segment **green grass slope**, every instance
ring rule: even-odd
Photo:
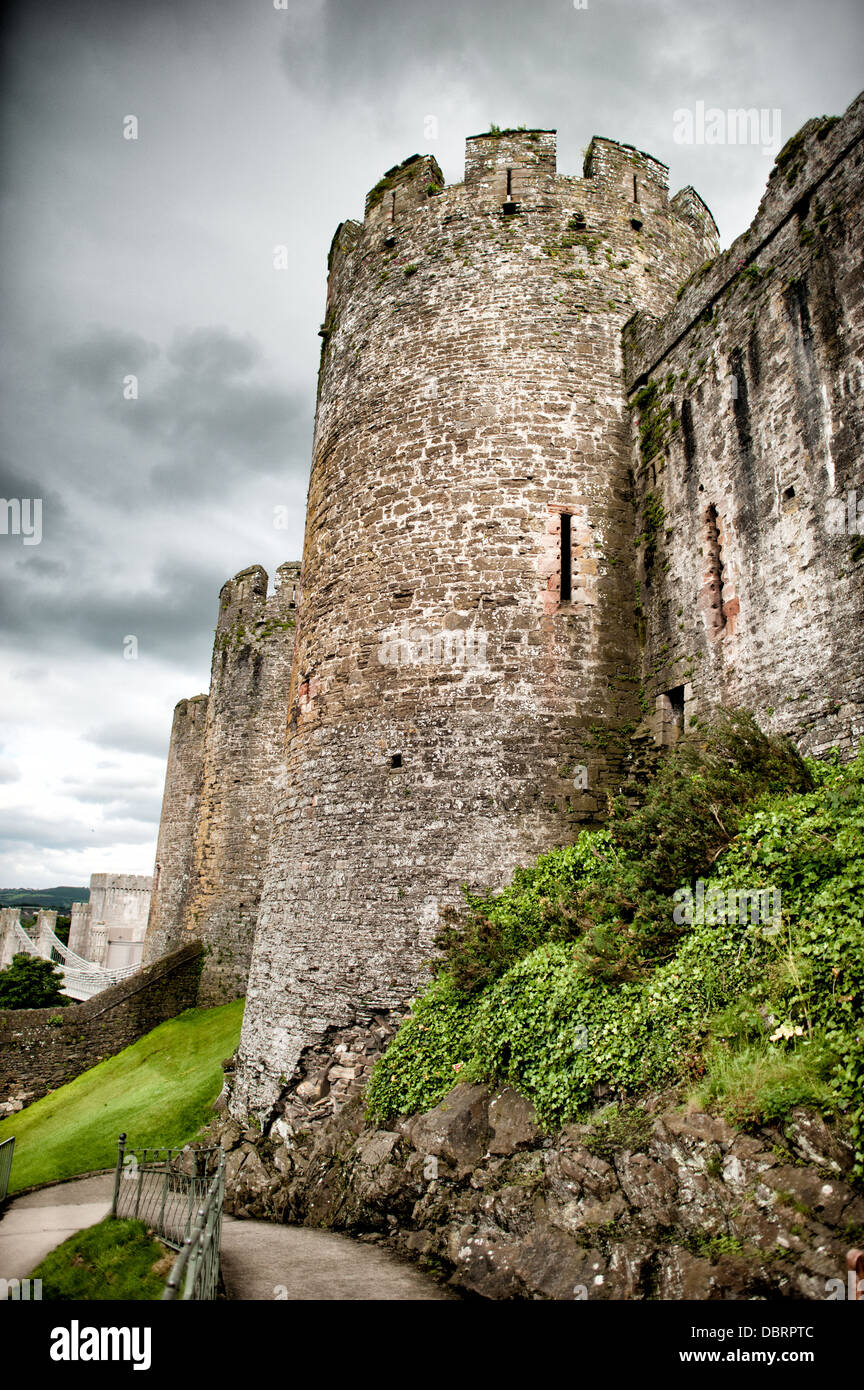
[[[116,1158],[118,1133],[126,1131],[130,1146],[179,1145],[191,1139],[210,1116],[209,1108],[222,1087],[221,1061],[233,1052],[239,1040],[244,1000],[239,1000],[217,1008],[190,1010],[164,1023],[120,1053],[98,1064],[71,1082],[0,1123],[0,1141],[14,1135],[16,1141],[9,1191],[111,1166]]]

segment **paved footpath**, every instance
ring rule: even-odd
[[[110,1211],[113,1194],[114,1177],[113,1173],[53,1185],[11,1200],[0,1222],[0,1279],[26,1278],[47,1254],[71,1235],[102,1220]]]
[[[224,1217],[222,1235],[222,1274],[228,1298],[234,1300],[295,1300],[316,1301],[399,1300],[403,1301],[452,1300],[457,1297],[425,1274],[385,1250],[334,1233],[306,1228]]]
[[[231,1300],[303,1300],[307,1301],[378,1300],[450,1300],[456,1297],[426,1275],[382,1249],[334,1233],[257,1221],[243,1221],[226,1216],[223,1220],[221,1263],[226,1292]],[[26,1278],[50,1251],[77,1231],[99,1222],[111,1209],[114,1173],[60,1183],[12,1200],[0,1222],[0,1279]]]

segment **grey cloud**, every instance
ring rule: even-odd
[[[167,492],[193,494],[198,504],[224,497],[226,489],[255,474],[305,472],[310,448],[314,407],[310,386],[294,391],[268,374],[261,347],[251,334],[236,333],[223,326],[178,329],[164,352],[135,335],[102,328],[59,348],[55,358],[64,375],[90,394],[112,426],[120,426],[154,453],[140,455],[136,489],[151,507],[163,506]],[[137,399],[123,398],[123,377],[141,372],[159,356],[159,366],[139,379]],[[119,498],[126,484],[122,471],[118,469],[97,481],[112,497]]]
[[[126,753],[141,753],[159,757],[166,757],[171,727],[167,725],[154,728],[130,721],[119,720],[102,723],[84,732],[82,736],[89,742],[99,747],[120,750]]]
[[[73,588],[60,585],[0,590],[0,626],[8,635],[35,648],[48,649],[56,655],[80,646],[116,655],[118,661],[123,660],[123,641],[128,634],[139,638],[138,660],[195,661],[207,667],[220,589],[227,576],[218,560],[197,564],[178,560],[161,564],[152,577],[141,577],[137,586],[124,593],[122,589],[89,584],[85,575]],[[134,543],[134,521],[128,521],[130,545]]]
[[[15,807],[0,810],[0,840],[41,849],[60,849],[65,850],[106,848],[116,843],[136,844],[149,842],[153,835],[152,826],[142,821],[116,821],[107,826],[90,827],[71,824],[68,817],[52,818],[34,815],[26,807]]]
[[[138,373],[159,356],[159,347],[136,334],[94,325],[79,341],[56,350],[55,361],[59,376],[92,393],[116,398],[120,393],[123,377],[130,373]]]
[[[21,774],[17,765],[8,760],[0,759],[0,784],[9,784],[21,780]]]

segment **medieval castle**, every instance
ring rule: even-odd
[[[460,884],[497,888],[522,864],[596,821],[641,754],[719,704],[744,706],[810,753],[851,748],[864,732],[864,474],[864,313],[861,96],[841,119],[814,119],[780,152],[753,225],[721,256],[713,216],[692,187],[669,196],[666,166],[633,147],[593,138],[581,178],[558,174],[553,130],[495,131],[468,139],[464,182],[448,187],[434,158],[415,156],[388,172],[367,196],[364,222],[344,221],[331,246],[303,566],[282,565],[271,596],[263,569],[245,569],[222,590],[209,695],[181,701],[175,712],[145,954],[150,962],[192,938],[208,946],[200,993],[209,1004],[247,993],[233,1108],[268,1120],[306,1053],[333,1030],[398,1017],[431,955],[441,909],[461,901]]]

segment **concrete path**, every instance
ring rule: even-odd
[[[47,1254],[74,1233],[99,1222],[109,1213],[113,1194],[114,1174],[107,1174],[57,1184],[12,1200],[0,1222],[0,1279],[26,1278]]]
[[[222,1221],[222,1272],[229,1299],[270,1301],[451,1300],[456,1297],[427,1276],[386,1251],[334,1233],[257,1221],[243,1221],[227,1216]],[[95,1224],[109,1213],[113,1192],[114,1174],[67,1181],[12,1200],[0,1222],[0,1279],[26,1278],[48,1253],[75,1232]]]
[[[222,1234],[222,1270],[227,1298],[234,1300],[263,1300],[346,1301],[369,1300],[453,1300],[456,1296],[416,1269],[386,1251],[331,1232],[224,1217]]]

